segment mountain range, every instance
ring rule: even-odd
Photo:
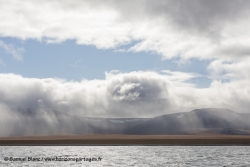
[[[54,110],[39,111],[34,109],[18,109],[19,116],[19,120],[25,120],[23,121],[16,121],[12,126],[10,136],[37,135],[46,135],[69,134],[122,134],[145,135],[168,135],[205,134],[214,134],[237,135],[248,135],[250,131],[250,114],[246,113],[238,113],[228,109],[208,108],[201,109],[196,109],[192,111],[165,115],[152,118],[104,118],[82,117]]]

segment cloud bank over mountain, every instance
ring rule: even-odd
[[[239,81],[233,81],[229,83],[222,83],[218,81],[214,81],[209,88],[198,88],[187,82],[192,78],[197,76],[191,73],[188,79],[183,73],[177,74],[173,74],[139,71],[140,72],[122,73],[106,73],[106,80],[83,80],[79,82],[48,78],[48,79],[25,78],[14,74],[0,74],[0,96],[1,108],[15,111],[19,108],[52,109],[82,116],[109,117],[149,117],[176,112],[189,111],[198,108],[214,107],[229,108],[239,112],[249,112],[250,104],[250,90],[249,86],[250,82],[245,80]],[[185,78],[180,81],[175,78]]]

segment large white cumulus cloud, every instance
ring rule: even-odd
[[[218,81],[214,81],[209,88],[196,88],[195,85],[187,84],[188,80],[197,76],[194,74],[188,74],[189,78],[181,72],[169,74],[146,71],[140,71],[128,73],[106,73],[106,80],[82,80],[81,82],[67,81],[55,79],[45,79],[25,78],[17,75],[9,74],[0,74],[0,102],[2,107],[5,106],[1,111],[1,115],[8,113],[6,107],[9,110],[16,111],[21,108],[22,109],[32,108],[37,109],[53,109],[69,113],[73,115],[103,117],[149,117],[176,112],[189,111],[196,108],[211,107],[218,107],[229,108],[239,112],[249,112],[250,106],[250,95],[249,80],[232,81],[227,83],[222,83]],[[179,80],[175,79],[179,76]],[[181,77],[186,79],[180,79]]]
[[[49,42],[58,42],[70,39],[75,39],[79,44],[94,45],[99,48],[114,48],[120,45],[128,43],[135,40],[139,42],[130,48],[131,51],[152,51],[160,54],[167,58],[171,58],[175,56],[180,56],[183,58],[189,58],[194,57],[204,59],[217,58],[227,60],[243,59],[250,54],[249,46],[250,40],[250,2],[247,0],[197,0],[190,1],[184,0],[163,0],[155,1],[151,0],[123,1],[109,0],[105,1],[97,0],[92,1],[82,0],[63,1],[59,0],[46,0],[38,2],[30,0],[20,1],[16,0],[8,1],[0,0],[0,36],[10,36],[25,39],[31,38],[41,40],[44,38]]]

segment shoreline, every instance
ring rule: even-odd
[[[92,135],[88,134],[89,135],[68,135],[46,136],[34,136],[12,137],[4,137],[0,138],[0,146],[51,146],[55,145],[70,146],[84,145],[95,146],[118,146],[141,145],[153,145],[180,146],[219,146],[226,145],[224,146],[239,145],[250,145],[250,136],[236,135],[130,135],[108,134],[110,135],[104,134],[96,134]]]

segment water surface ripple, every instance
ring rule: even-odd
[[[63,167],[72,166],[91,166],[96,167],[105,166],[109,167],[112,166],[116,167],[121,166],[149,167],[168,166],[183,166],[187,167],[202,166],[250,166],[250,146],[0,146],[0,166],[59,166]],[[45,161],[45,158],[54,158],[60,159],[67,158],[72,159],[69,161]],[[97,161],[88,162],[89,158],[96,158]],[[28,157],[35,159],[28,161]],[[72,160],[77,159],[78,157],[78,162]],[[11,157],[16,159],[11,161]],[[5,157],[9,158],[7,162]],[[23,160],[19,159],[23,157]],[[36,161],[40,159],[42,161]]]

